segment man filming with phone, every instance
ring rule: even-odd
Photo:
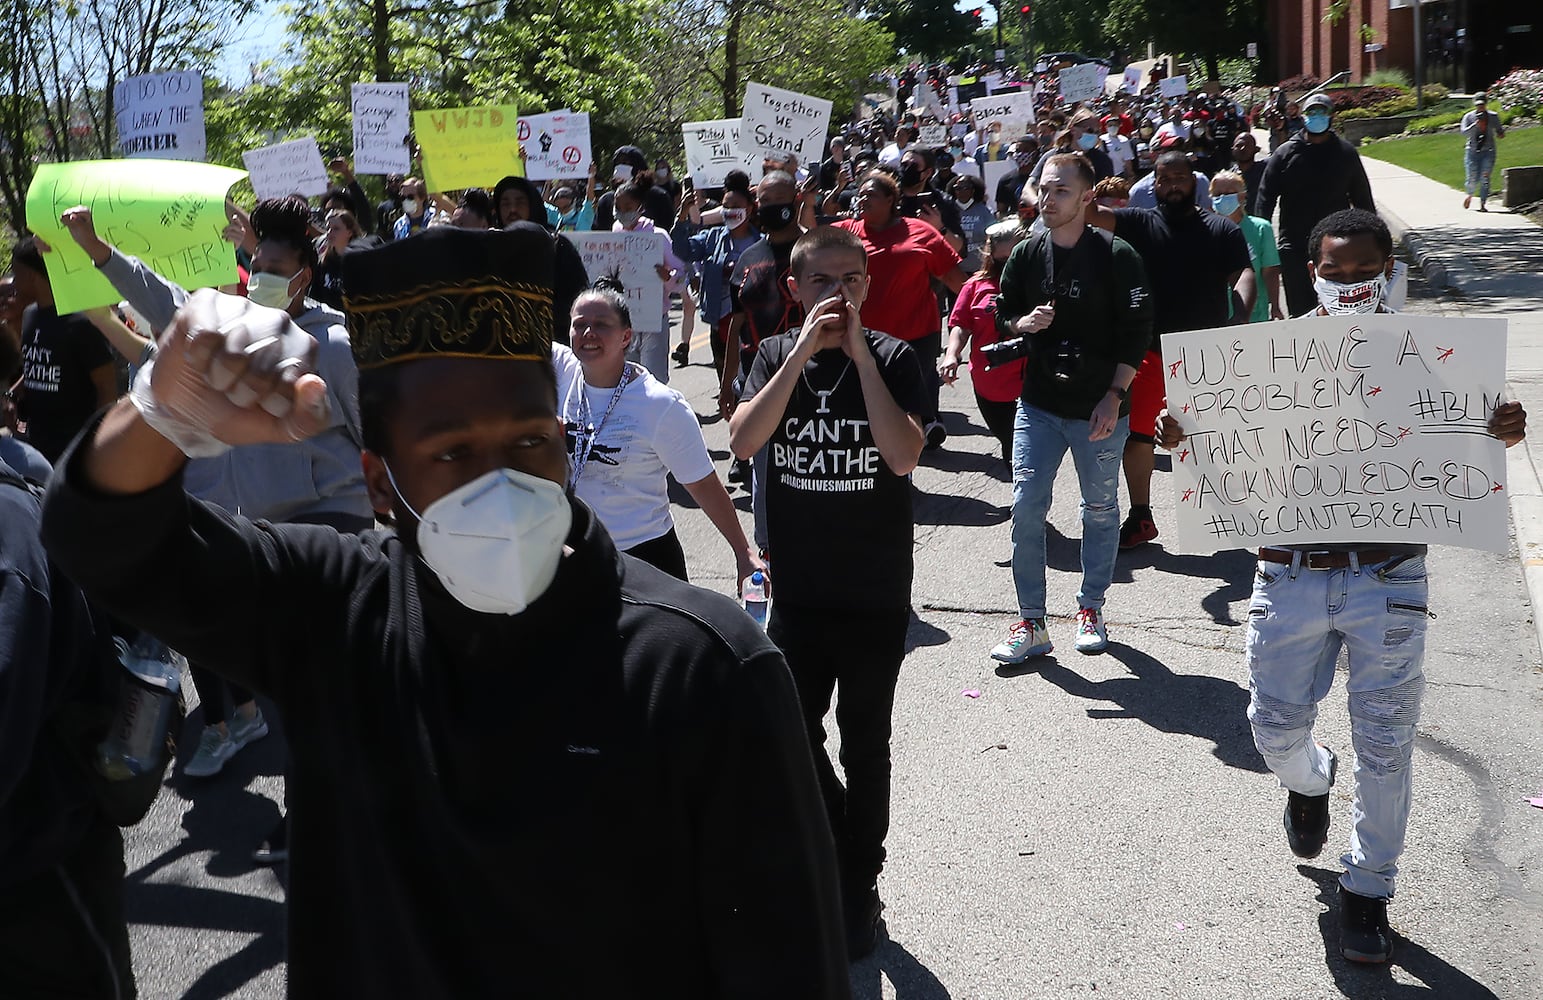
[[[1094,167],[1082,153],[1060,153],[1048,158],[1041,176],[1039,214],[1048,231],[1018,243],[1004,266],[996,321],[1004,339],[988,350],[992,366],[1027,357],[1013,437],[1012,566],[1020,619],[990,654],[1004,663],[1020,663],[1054,649],[1046,627],[1046,524],[1057,470],[1066,452],[1071,450],[1082,497],[1081,583],[1074,646],[1082,653],[1100,653],[1108,643],[1102,608],[1112,576],[1119,543],[1118,484],[1130,413],[1129,389],[1151,340],[1153,309],[1141,256],[1124,240],[1085,224],[1085,213],[1093,199]]]

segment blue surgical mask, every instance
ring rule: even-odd
[[[1230,216],[1238,209],[1240,202],[1239,194],[1234,193],[1212,195],[1214,211],[1223,216]]]
[[[1315,113],[1310,113],[1305,118],[1305,127],[1307,131],[1313,134],[1321,134],[1329,130],[1330,120],[1329,114]]]
[[[1098,137],[1091,133],[1083,133],[1078,138],[1078,144],[1082,150],[1091,150],[1095,148],[1098,141]]]

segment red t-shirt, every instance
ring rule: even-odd
[[[995,297],[1000,291],[998,283],[990,278],[972,277],[961,289],[949,318],[949,327],[961,327],[970,334],[970,376],[976,393],[984,399],[995,402],[1009,402],[1017,400],[1022,395],[1024,359],[1020,359],[1004,366],[986,371],[987,360],[981,349],[1000,339],[995,322],[996,310]]]
[[[844,220],[834,224],[858,234],[866,250],[870,288],[861,312],[862,324],[871,330],[888,334],[902,340],[913,341],[941,329],[941,318],[937,300],[929,279],[941,276],[958,267],[961,258],[932,225],[918,219],[902,217],[899,224],[894,224],[877,233],[870,232],[862,220]]]
[[[1119,132],[1122,136],[1131,137],[1134,133],[1134,120],[1128,115],[1123,113],[1119,115],[1105,114],[1100,120],[1100,128],[1106,129],[1109,122],[1113,120],[1118,122]]]

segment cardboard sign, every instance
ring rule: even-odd
[[[926,125],[919,128],[918,141],[920,145],[930,147],[939,147],[947,144],[948,131],[945,125]]]
[[[114,88],[114,102],[120,152],[125,157],[170,160],[205,161],[207,149],[204,116],[202,75],[194,70],[129,77]]]
[[[1130,64],[1125,69],[1121,88],[1127,93],[1133,95],[1139,94],[1144,76],[1144,72],[1138,64]]]
[[[312,136],[242,153],[242,158],[249,172],[253,189],[258,199],[279,198],[292,194],[298,194],[308,197],[325,193],[330,186],[316,140]]]
[[[116,303],[122,298],[59,223],[62,212],[79,204],[91,208],[99,236],[126,254],[136,256],[157,273],[187,289],[235,283],[237,278],[234,250],[221,234],[226,225],[225,199],[230,187],[247,172],[204,163],[147,160],[81,161],[38,165],[27,194],[27,225],[53,247],[44,257],[59,313],[68,313]]]
[[[757,83],[747,83],[743,105],[743,139],[746,146],[761,152],[785,152],[795,154],[801,163],[817,163],[823,154],[831,117],[832,102]]]
[[[1505,319],[1449,319],[1392,314],[1332,316],[1163,336],[1168,410],[1189,435],[1173,454],[1179,543],[1191,552],[1288,544],[1387,543],[1451,544],[1500,552],[1507,549],[1508,506],[1504,446],[1486,432],[1486,424],[1505,392]]]
[[[409,139],[410,132],[408,83],[355,83],[351,89],[353,136],[353,169],[358,174],[407,174],[411,169]]]
[[[523,174],[518,135],[518,114],[514,104],[418,111],[413,113],[414,133],[420,147],[426,186],[431,193],[475,187],[491,188],[504,176]]]
[[[1085,102],[1094,100],[1102,95],[1106,71],[1102,65],[1095,63],[1086,63],[1060,69],[1058,76],[1059,91],[1064,102]]]
[[[687,170],[696,188],[703,189],[722,187],[726,173],[735,169],[743,169],[754,179],[760,175],[764,157],[759,151],[741,146],[741,118],[683,123],[682,130]]]
[[[986,198],[989,204],[994,206],[997,189],[1003,177],[1018,170],[1018,164],[1012,159],[1004,160],[987,160],[982,166],[982,178],[986,187]],[[1009,213],[1016,213],[1016,205],[1009,208]]]
[[[587,178],[592,161],[590,122],[588,113],[558,112],[521,117],[518,121],[517,131],[525,167],[525,176],[532,180],[560,178]]]
[[[1024,92],[993,95],[974,99],[971,105],[971,112],[978,127],[987,128],[995,122],[1001,121],[1004,140],[1010,141],[1021,136],[1035,120],[1033,94]]]
[[[1187,76],[1182,75],[1178,76],[1165,78],[1159,82],[1159,94],[1164,97],[1184,97],[1188,92]]]
[[[664,250],[669,237],[662,232],[640,233],[616,232],[571,232],[564,234],[579,251],[591,281],[607,275],[615,276],[624,287],[634,330],[642,332],[662,332],[664,317],[664,286],[655,267],[664,263]]]

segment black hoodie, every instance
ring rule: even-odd
[[[554,267],[553,336],[554,342],[565,344],[570,342],[570,315],[573,302],[589,283],[586,269],[577,249],[566,237],[556,233],[547,216],[544,199],[537,185],[522,177],[508,176],[499,181],[493,191],[493,202],[497,212],[501,193],[512,188],[524,191],[532,214],[530,221],[507,221],[500,219],[506,229],[535,225],[552,234],[555,254]]]

